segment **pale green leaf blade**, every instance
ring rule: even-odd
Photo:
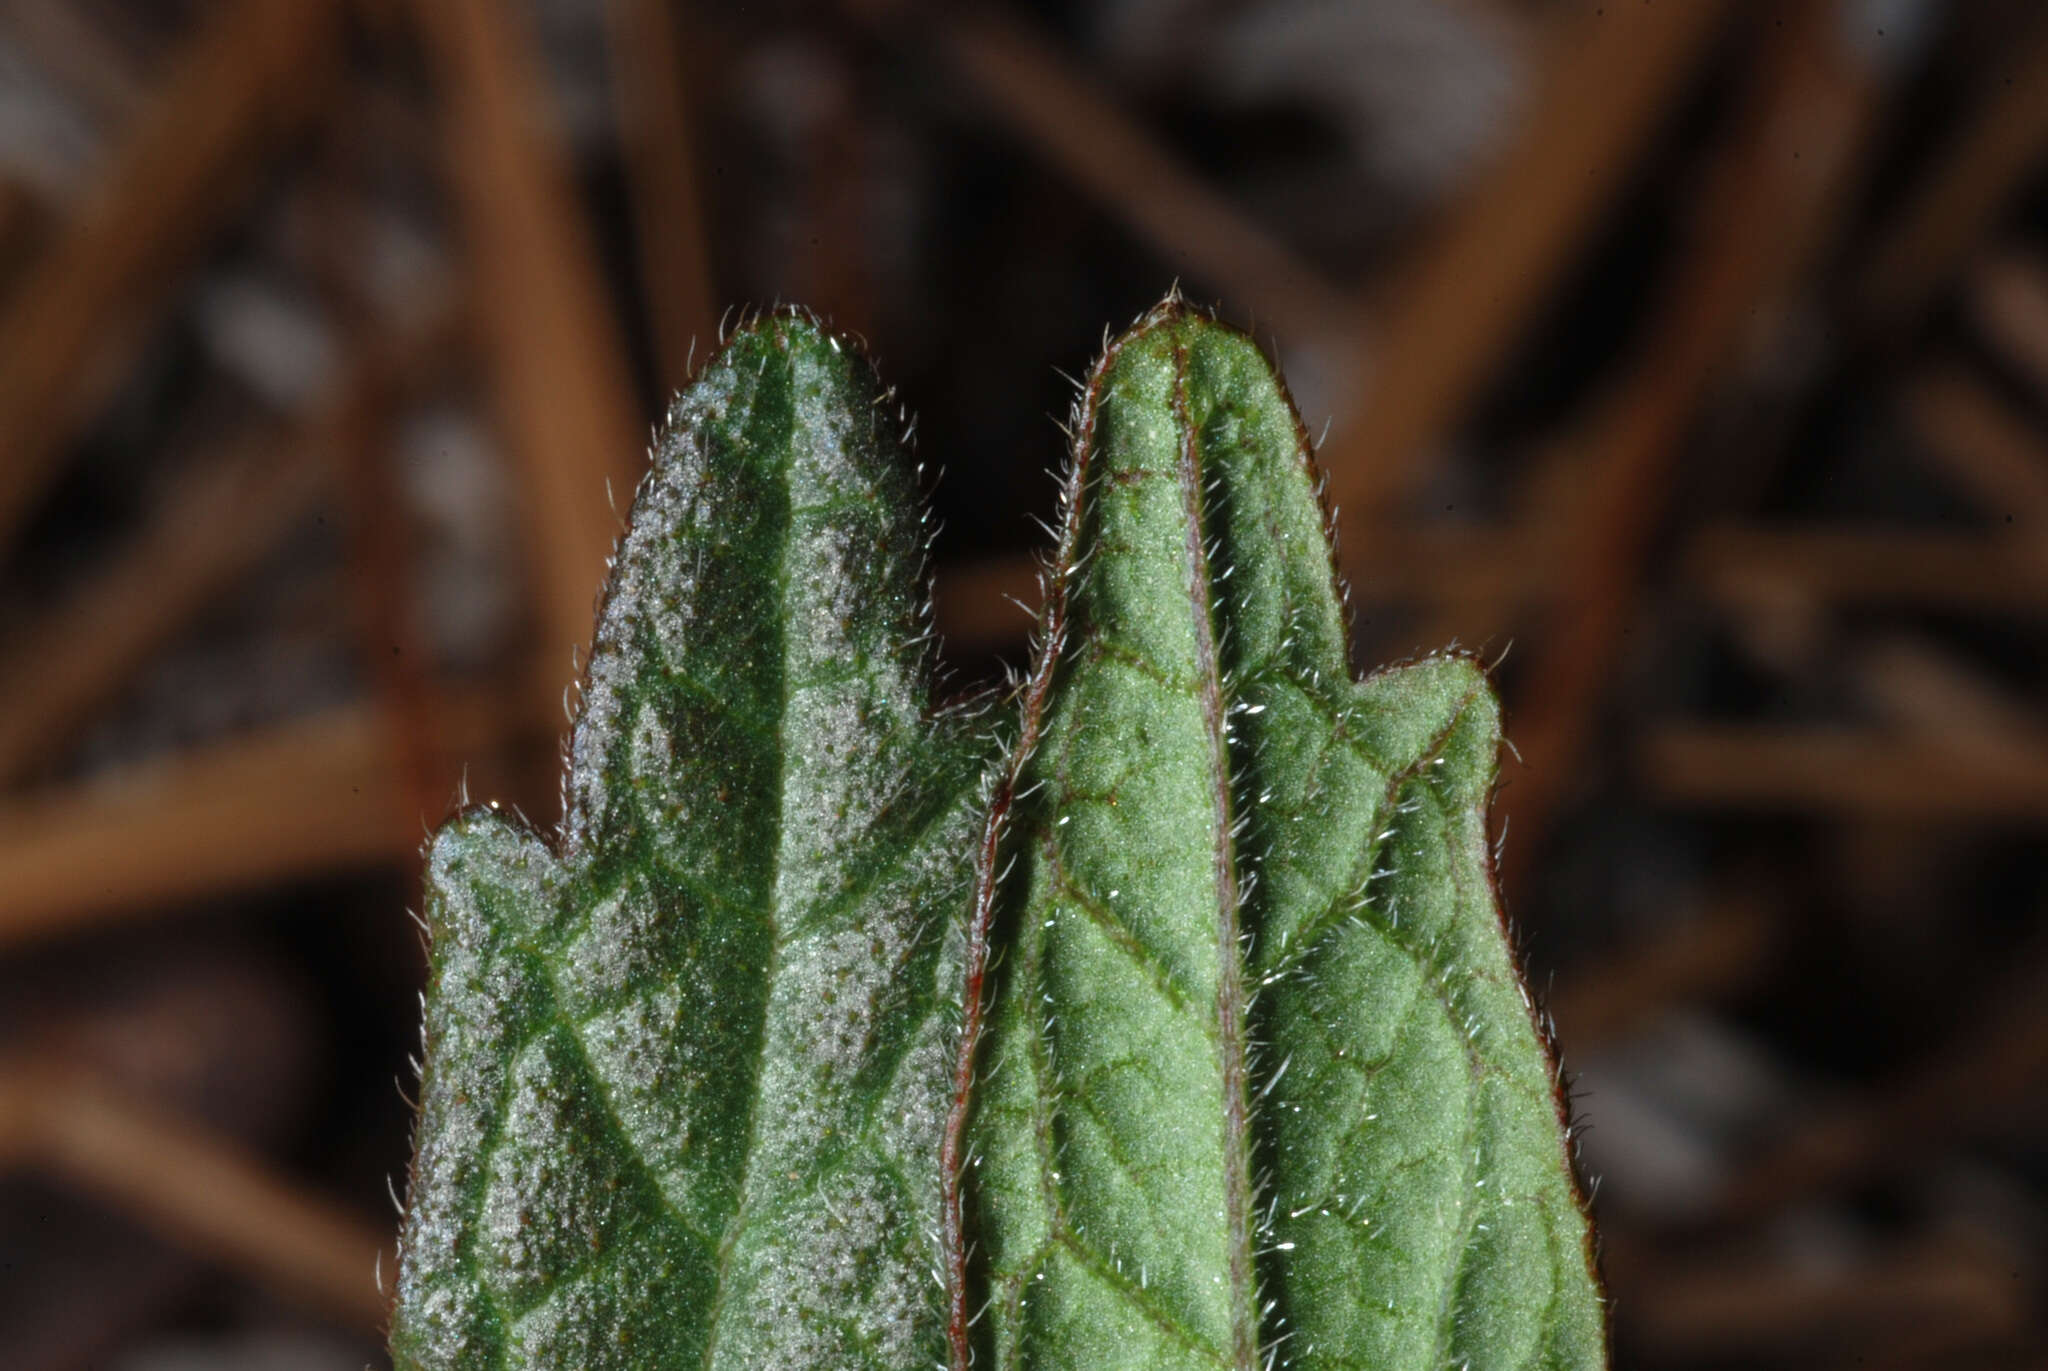
[[[973,1337],[999,1368],[1295,1368],[1336,1371],[1599,1366],[1604,1360],[1601,1302],[1559,1122],[1553,1069],[1511,961],[1492,888],[1483,817],[1499,741],[1492,695],[1472,664],[1445,658],[1353,682],[1308,447],[1278,380],[1250,341],[1170,301],[1109,350],[1086,390],[1043,715],[1043,735],[1020,775],[1013,851],[1021,867],[993,937],[1002,952],[980,1065],[971,1183],[987,1309]]]
[[[958,977],[952,931],[969,892],[979,750],[959,717],[928,717],[918,495],[887,396],[851,349],[803,319],[779,315],[743,330],[677,402],[616,564],[574,738],[560,853],[509,824],[479,814],[444,829],[430,863],[428,910],[434,934],[421,1140],[391,1343],[402,1368],[843,1368],[896,1371],[943,1355],[942,1293],[934,1281],[939,1147]]]

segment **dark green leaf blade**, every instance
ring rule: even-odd
[[[1291,1368],[1393,1371],[1602,1365],[1603,1319],[1584,1218],[1565,1157],[1550,1061],[1511,961],[1493,894],[1483,818],[1499,741],[1492,694],[1470,662],[1444,658],[1353,682],[1309,451],[1279,382],[1252,342],[1170,301],[1109,349],[1084,395],[1060,597],[1054,602],[1042,738],[1017,780],[1017,879],[993,936],[1003,950],[980,1065],[971,1180],[989,1309],[976,1335],[1000,1368]]]
[[[425,1094],[392,1345],[401,1368],[853,1367],[889,1371],[937,1360],[944,1346],[934,1229],[957,957],[952,931],[969,889],[980,749],[960,717],[927,717],[919,497],[887,397],[852,350],[803,319],[781,314],[743,330],[677,402],[616,564],[574,738],[560,853],[509,823],[476,813],[442,831],[430,861],[428,911],[434,937]]]

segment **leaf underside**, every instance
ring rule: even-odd
[[[564,832],[553,846],[492,812],[469,812],[440,833],[429,856],[427,907],[432,939],[425,1092],[391,1347],[400,1368],[853,1368],[898,1371],[943,1357],[942,1292],[934,1282],[938,1143],[956,1026],[944,1007],[959,979],[950,937],[969,892],[980,749],[960,718],[927,716],[918,490],[894,431],[898,415],[863,360],[806,320],[782,314],[745,328],[676,403],[615,566],[573,740]]]
[[[847,344],[787,313],[744,327],[675,404],[608,589],[571,752],[563,830],[551,841],[485,809],[451,822],[429,853],[427,1067],[391,1350],[400,1369],[910,1371],[945,1364],[1060,1371],[1187,1368],[1420,1371],[1601,1366],[1604,1325],[1585,1220],[1563,1151],[1553,1069],[1509,955],[1492,886],[1484,813],[1496,766],[1498,710],[1476,666],[1444,657],[1353,681],[1312,464],[1290,401],[1255,345],[1174,300],[1110,348],[1087,385],[1045,651],[1009,730],[1030,743],[997,770],[985,727],[929,709],[918,490],[886,394]]]
[[[1483,814],[1496,769],[1497,705],[1471,662],[1443,657],[1353,681],[1312,463],[1290,400],[1251,340],[1169,301],[1111,348],[1087,384],[1068,499],[1070,566],[1059,569],[1042,738],[1020,777],[1014,850],[1022,857],[992,934],[1000,954],[973,1129],[970,1186],[985,1254],[975,1360],[1003,1368],[1287,1368],[1389,1371],[1602,1365],[1605,1333],[1584,1217],[1563,1151],[1553,1071],[1502,934]]]

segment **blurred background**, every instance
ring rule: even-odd
[[[1019,666],[1072,385],[1104,338],[1174,283],[1255,332],[1283,363],[1330,475],[1364,667],[1459,643],[1496,662],[1514,747],[1496,805],[1509,911],[1575,1077],[1623,1367],[2048,1367],[2048,637],[2048,17],[2028,1],[1109,0],[723,5],[645,0],[0,0],[0,1348],[20,1371],[377,1366],[418,1035],[418,847],[463,787],[551,821],[571,660],[653,422],[733,306],[798,300],[864,337],[913,408],[939,514],[936,595],[957,691]]]

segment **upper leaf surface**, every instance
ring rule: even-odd
[[[859,1368],[892,1371],[937,1360],[944,1347],[933,1233],[952,1021],[942,1004],[958,982],[951,929],[968,896],[979,755],[960,719],[927,717],[918,492],[885,395],[854,352],[803,319],[777,315],[742,331],[676,402],[615,566],[572,747],[563,838],[556,848],[489,813],[473,813],[443,829],[430,856],[427,902],[433,937],[425,1094],[392,1345],[400,1367],[455,1371],[483,1368]]]
[[[1562,1147],[1552,1067],[1508,952],[1492,886],[1483,812],[1496,769],[1497,710],[1481,674],[1466,660],[1441,658],[1354,682],[1311,460],[1290,401],[1252,342],[1170,301],[1110,348],[1086,388],[1049,654],[1042,737],[1019,777],[1012,850],[1021,858],[994,936],[1002,951],[979,1069],[971,1180],[988,1308],[974,1335],[1000,1368],[1293,1368],[1362,1371],[1599,1366],[1604,1359],[1601,1303],[1587,1257],[1587,1228]]]

